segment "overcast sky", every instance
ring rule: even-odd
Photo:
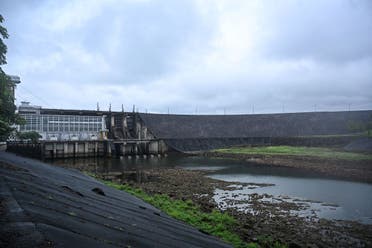
[[[121,104],[127,110],[131,110],[134,103],[141,112],[176,113],[220,114],[253,113],[261,113],[336,110],[372,109],[372,0],[352,0],[270,1],[224,0],[176,0],[117,0],[57,1],[43,0],[33,1],[1,0],[0,13],[5,19],[4,25],[8,30],[10,37],[5,41],[8,46],[6,73],[20,76],[22,82],[16,92],[17,102],[26,101],[45,107],[83,109],[95,109],[98,101],[101,109],[107,109],[111,102],[113,110],[121,110]]]

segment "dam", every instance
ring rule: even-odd
[[[42,158],[57,158],[103,156],[161,156],[171,152],[195,152],[234,146],[290,145],[303,146],[343,146],[355,139],[360,131],[352,126],[364,125],[372,121],[372,111],[309,112],[299,113],[236,115],[187,115],[153,114],[120,111],[110,111],[48,109],[27,105],[20,107],[19,112],[27,121],[26,125],[18,127],[18,131],[34,131],[39,133],[42,137],[39,143],[21,142],[16,141],[8,142],[7,146],[9,151],[24,153]]]

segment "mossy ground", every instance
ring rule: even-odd
[[[316,157],[330,159],[358,160],[372,160],[372,155],[366,154],[357,153],[349,152],[345,152],[329,148],[309,147],[282,146],[281,146],[267,146],[263,147],[235,147],[231,148],[221,149],[214,150],[214,152],[223,153],[239,154],[258,155],[266,155],[271,156],[275,155],[296,156],[303,156]]]
[[[189,224],[195,227],[201,231],[215,236],[220,238],[226,242],[231,244],[235,247],[250,248],[261,247],[259,244],[251,242],[249,243],[245,242],[234,232],[234,228],[237,224],[236,219],[226,213],[223,213],[218,210],[213,210],[210,212],[205,212],[201,210],[201,208],[190,200],[183,200],[173,199],[167,195],[163,194],[158,194],[150,195],[139,188],[135,188],[126,184],[120,184],[109,181],[102,181],[107,185],[116,189],[125,191],[145,201],[159,209],[160,209],[170,216]],[[286,247],[278,242],[269,242],[271,243],[264,246],[265,247]]]
[[[236,220],[232,217],[225,213],[215,210],[209,213],[202,212],[199,207],[190,200],[185,201],[173,199],[166,195],[160,194],[150,195],[138,188],[134,188],[125,184],[119,184],[108,181],[104,181],[105,184],[116,189],[125,191],[141,199],[162,210],[170,216],[188,223],[202,231],[218,237],[225,241],[234,245],[234,247],[258,247],[256,244],[243,242],[238,235],[234,234],[231,230],[236,223]]]

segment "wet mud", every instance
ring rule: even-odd
[[[244,187],[250,188],[271,186],[267,184],[231,183],[206,177],[207,171],[186,170],[178,169],[153,169],[133,171],[128,171],[121,173],[100,175],[102,178],[139,187],[150,194],[166,194],[175,199],[191,200],[200,205],[205,212],[216,208],[229,213],[237,219],[238,223],[235,230],[244,240],[258,242],[263,245],[272,241],[279,241],[286,244],[290,247],[372,247],[372,225],[363,224],[353,221],[335,221],[318,218],[315,213],[311,216],[301,216],[292,213],[306,208],[306,203],[298,199],[287,201],[285,196],[277,198],[270,195],[253,193],[243,200],[237,195],[231,195],[227,201],[217,202],[215,197],[218,190],[226,193]],[[236,207],[242,204],[249,206],[249,211]]]
[[[334,178],[350,180],[361,182],[372,183],[372,160],[352,160],[336,159],[320,158],[304,156],[268,155],[235,154],[229,153],[207,152],[202,155],[207,157],[231,159],[235,159],[252,163],[265,165],[266,166],[277,166],[301,169],[321,174],[325,176],[334,177]]]

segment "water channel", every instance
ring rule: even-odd
[[[100,174],[120,172],[128,170],[143,170],[157,168],[181,168],[189,170],[206,170],[209,177],[225,181],[231,182],[231,190],[215,189],[214,199],[221,209],[234,207],[247,212],[251,212],[251,205],[245,202],[253,194],[263,195],[261,201],[276,202],[282,201],[299,204],[303,207],[292,214],[306,217],[310,216],[320,218],[347,220],[352,220],[367,224],[372,224],[372,184],[355,182],[320,176],[305,170],[291,168],[267,166],[233,160],[217,159],[198,157],[171,156],[163,158],[154,157],[150,158],[131,159],[125,158],[121,159],[117,158],[108,159],[98,158],[91,159],[59,160],[54,161],[50,163],[62,164],[79,167],[85,167],[89,170]],[[231,200],[239,200],[231,206]]]

